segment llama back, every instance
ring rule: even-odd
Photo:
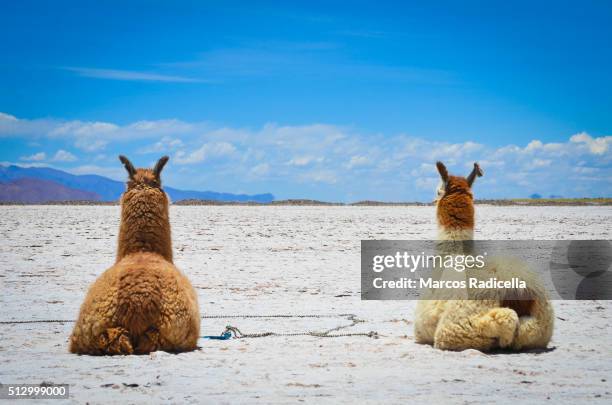
[[[495,277],[496,280],[510,282],[515,279],[520,280],[525,282],[527,288],[521,289],[506,288],[487,290],[470,290],[470,297],[474,299],[492,299],[502,301],[528,301],[537,299],[548,300],[549,298],[541,279],[536,272],[533,271],[526,262],[518,258],[511,256],[495,256],[487,259],[486,268],[483,270],[468,272],[472,276],[477,276],[477,278],[483,278]]]
[[[128,258],[116,265],[123,266],[118,275],[118,290],[117,311],[115,317],[117,325],[127,329],[132,336],[140,335],[150,328],[158,324],[160,319],[163,297],[162,287],[164,282],[162,275],[163,269],[155,258],[147,260],[151,255],[135,255],[135,260]]]

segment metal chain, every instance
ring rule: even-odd
[[[377,339],[379,336],[378,332],[374,331],[367,332],[339,333],[331,333],[336,332],[342,329],[350,328],[365,321],[358,318],[353,314],[341,314],[334,317],[345,317],[353,323],[346,325],[341,325],[322,332],[314,331],[287,333],[280,333],[271,331],[265,332],[247,334],[243,333],[236,327],[230,325],[226,326],[225,332],[229,332],[233,334],[234,337],[239,339],[246,338],[255,338],[273,336],[302,336],[325,337],[336,337],[359,336],[365,336]]]
[[[204,315],[200,317],[203,319],[224,319],[239,318],[243,319],[254,318],[329,318],[348,317],[355,316],[354,314],[345,313],[341,314],[279,314],[257,315],[248,314],[242,315]],[[18,324],[41,323],[73,323],[77,321],[75,320],[42,319],[44,320],[24,320],[0,321],[0,324]]]
[[[51,320],[26,320],[18,321],[20,320],[14,321],[0,321],[0,324],[20,324],[41,323],[73,323],[76,321],[72,320],[57,320],[53,319]]]
[[[329,318],[348,317],[355,316],[354,314],[346,313],[342,313],[340,314],[285,314],[251,315],[205,315],[200,318],[205,319],[216,319],[239,318],[245,319],[250,318]]]
[[[364,336],[377,339],[379,335],[376,331],[347,333],[332,333],[343,329],[350,328],[365,321],[357,318],[356,314],[345,313],[343,314],[280,314],[258,315],[205,315],[200,317],[203,319],[217,319],[240,318],[246,319],[251,318],[337,318],[341,317],[346,318],[352,322],[351,324],[338,326],[321,332],[317,331],[312,331],[288,333],[280,333],[271,331],[256,333],[243,333],[236,327],[230,325],[226,326],[226,332],[232,333],[234,337],[239,339],[248,338],[255,338],[273,336],[298,336],[331,337]],[[21,324],[44,323],[74,323],[74,320],[45,319],[47,320],[32,320],[0,321],[0,324]]]
[[[234,337],[238,339],[249,338],[254,338],[274,336],[282,337],[301,336],[326,337],[337,337],[360,336],[365,336],[377,339],[380,335],[375,331],[365,332],[343,333],[331,334],[330,331],[321,332],[311,331],[306,332],[284,333],[271,332],[252,333],[246,334],[241,332],[238,328],[228,325],[225,330],[232,333]]]

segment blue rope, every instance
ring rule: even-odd
[[[232,333],[229,331],[227,330],[220,335],[215,335],[203,336],[201,337],[205,339],[218,340],[228,340],[232,337]]]

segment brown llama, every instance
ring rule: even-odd
[[[189,281],[173,264],[169,215],[169,199],[162,189],[160,174],[169,157],[163,156],[152,169],[136,169],[126,157],[119,156],[129,175],[126,190],[121,198],[121,223],[119,232],[116,262],[98,278],[90,288],[80,310],[79,316],[70,339],[70,353],[99,355],[132,354],[143,354],[158,350],[173,352],[196,350],[200,327],[200,318],[196,293]]]
[[[553,309],[539,278],[521,260],[510,258],[488,258],[486,262],[486,267],[478,271],[501,280],[520,279],[526,282],[526,291],[520,291],[521,296],[517,296],[517,291],[506,291],[502,289],[486,290],[473,295],[471,299],[438,299],[422,300],[417,303],[415,325],[415,338],[418,343],[433,344],[437,349],[454,350],[476,349],[484,351],[500,348],[515,350],[539,348],[545,348],[552,337],[554,318]],[[474,221],[474,210],[473,197],[471,188],[475,179],[484,174],[476,162],[468,178],[449,175],[443,163],[437,161],[437,168],[441,178],[441,185],[438,190],[437,203],[437,217],[439,228],[439,240],[450,241],[439,244],[447,247],[444,253],[465,254],[470,244],[454,243],[456,241],[469,241],[473,239]],[[444,270],[440,272],[445,277],[456,277],[456,273],[453,269]]]

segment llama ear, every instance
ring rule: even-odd
[[[153,170],[153,172],[155,176],[158,180],[160,179],[160,175],[162,170],[166,164],[168,162],[169,158],[168,156],[162,156],[158,161],[155,166]]]
[[[436,164],[436,166],[443,182],[446,183],[448,180],[448,172],[445,166],[442,162],[438,161]]]
[[[467,178],[468,185],[471,187],[477,176],[478,177],[482,177],[484,173],[477,163],[475,161],[474,166],[474,167],[472,171]]]
[[[123,156],[124,155],[119,155],[119,159],[123,164],[129,175],[129,178],[132,179],[136,172],[135,168],[134,167],[127,157]]]

